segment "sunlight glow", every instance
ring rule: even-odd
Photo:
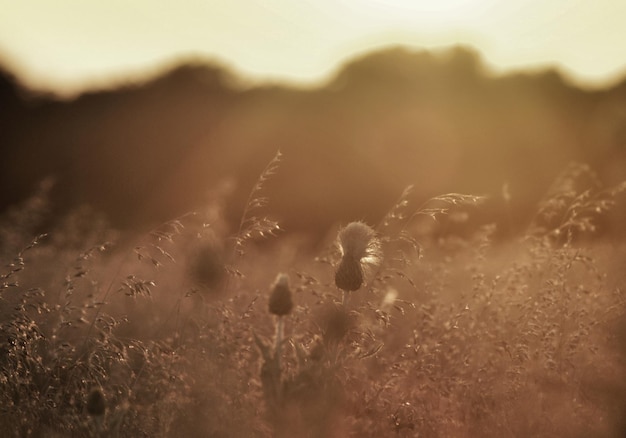
[[[180,57],[196,55],[226,63],[250,79],[309,83],[327,78],[346,57],[388,44],[400,44],[429,48],[461,44],[471,45],[482,52],[488,64],[498,70],[554,65],[562,66],[577,79],[593,84],[611,81],[624,72],[626,31],[621,19],[626,15],[626,2],[619,0],[600,0],[593,2],[562,0],[513,0],[505,2],[493,0],[306,0],[296,2],[289,0],[234,0],[228,3],[187,0],[175,3],[148,0],[106,1],[57,0],[53,2],[0,0],[0,58],[36,86],[63,88],[67,91],[152,68]]]

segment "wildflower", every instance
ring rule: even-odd
[[[92,416],[99,417],[104,415],[106,410],[106,401],[102,391],[100,388],[93,388],[88,395],[86,405],[87,413]]]
[[[264,358],[264,363],[261,372],[261,378],[265,390],[272,405],[279,404],[282,397],[281,370],[281,351],[284,335],[284,326],[285,322],[283,317],[291,312],[293,306],[288,274],[280,273],[273,284],[271,294],[269,300],[269,312],[277,316],[276,320],[273,357],[267,349],[262,349]]]
[[[189,271],[190,276],[195,284],[210,293],[216,293],[221,291],[227,279],[227,272],[225,264],[223,248],[215,239],[202,244],[193,256]]]
[[[323,338],[326,343],[332,343],[341,341],[355,326],[355,320],[354,315],[352,315],[344,308],[336,308],[332,307],[324,316],[324,319],[322,324],[323,330]]]
[[[361,222],[352,222],[338,232],[338,242],[342,257],[335,274],[335,283],[340,290],[347,291],[356,291],[362,286],[364,279],[364,265],[378,264],[380,261],[380,243],[374,230],[366,224]]]
[[[290,313],[293,307],[292,295],[289,286],[289,278],[287,274],[281,273],[277,277],[273,285],[271,294],[269,300],[269,312],[280,317],[281,317]]]

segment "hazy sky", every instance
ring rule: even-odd
[[[503,70],[559,64],[584,84],[595,84],[613,80],[626,72],[626,0],[264,0],[0,0],[0,59],[33,85],[72,93],[88,84],[103,84],[110,78],[122,79],[128,71],[135,75],[147,68],[153,69],[180,56],[199,54],[224,63],[250,78],[310,82],[325,78],[347,57],[377,47],[398,43],[428,48],[459,44],[469,44],[481,51],[490,66]]]

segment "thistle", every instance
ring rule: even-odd
[[[369,226],[362,222],[352,222],[339,231],[337,240],[341,254],[341,260],[335,273],[335,285],[345,293],[358,290],[362,285],[364,281],[364,265],[379,265],[381,257],[380,243],[374,230]]]
[[[100,387],[93,387],[87,396],[86,403],[86,410],[88,414],[92,419],[93,423],[93,436],[98,437],[103,436],[105,427],[104,420],[107,406],[106,405],[106,400]]]
[[[291,312],[293,305],[290,288],[289,287],[289,278],[287,274],[279,273],[272,287],[272,292],[269,299],[269,312],[277,316],[275,339],[274,357],[278,368],[280,368],[280,362],[281,350],[284,333],[284,321],[283,317]]]
[[[279,273],[272,285],[270,294],[268,307],[270,313],[276,316],[274,345],[273,349],[265,342],[255,335],[255,340],[264,360],[261,369],[261,380],[265,397],[267,402],[272,420],[277,426],[281,423],[281,414],[283,399],[283,379],[281,369],[281,348],[283,343],[284,331],[284,317],[290,313],[293,307],[293,303],[289,283],[289,278],[287,274]]]
[[[99,417],[104,415],[106,411],[106,402],[105,398],[101,389],[96,387],[91,390],[87,397],[86,404],[86,408],[87,412],[90,416]]]
[[[289,278],[287,274],[281,273],[277,277],[272,287],[272,291],[269,300],[269,312],[280,317],[284,316],[290,313],[293,307],[291,292],[289,286]]]

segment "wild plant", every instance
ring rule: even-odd
[[[268,198],[262,195],[265,184],[278,168],[282,155],[279,150],[259,176],[249,195],[245,205],[237,232],[233,238],[234,242],[234,250],[237,255],[243,255],[245,243],[256,237],[262,237],[272,236],[280,229],[276,221],[272,220],[265,216],[256,216],[256,211],[266,206],[268,202]]]
[[[2,368],[3,413],[0,422],[11,436],[47,436],[57,434],[79,436],[135,436],[140,433],[156,436],[167,436],[176,417],[187,384],[181,366],[185,361],[176,351],[180,336],[162,330],[169,324],[170,314],[163,321],[158,314],[135,310],[129,318],[120,306],[120,302],[143,300],[143,307],[154,308],[154,291],[159,289],[156,281],[138,273],[146,266],[158,270],[176,261],[163,244],[174,245],[174,239],[184,228],[181,219],[169,222],[149,233],[149,243],[136,247],[125,255],[111,254],[113,245],[100,244],[80,253],[73,261],[67,259],[67,248],[38,246],[43,236],[36,239],[17,255],[2,278],[3,295],[0,329],[2,337],[9,340]],[[36,247],[42,247],[30,263],[43,262],[62,268],[64,261],[72,264],[65,276],[54,275],[49,279],[39,274],[24,278],[29,263],[26,257]],[[51,281],[45,288],[27,286],[38,281]],[[122,274],[126,270],[133,269],[133,256],[138,263],[134,274]],[[29,269],[47,273],[49,268],[42,270],[36,265]],[[107,408],[101,413],[97,412],[102,404]]]
[[[365,275],[364,271],[367,266],[375,266],[381,263],[381,254],[379,241],[374,230],[366,224],[362,222],[352,222],[339,231],[337,240],[341,256],[339,264],[335,272],[335,284],[343,292],[342,301],[344,304],[349,293],[359,290],[363,284]]]
[[[262,230],[277,230],[270,220],[262,219],[261,210],[267,203],[263,185],[276,169],[276,157],[254,186],[241,222],[229,239],[202,215],[189,215],[169,222],[127,244],[98,243],[108,232],[81,238],[87,245],[77,250],[81,236],[63,237],[57,229],[11,251],[23,236],[9,241],[0,253],[8,255],[0,279],[0,426],[6,436],[124,437],[129,436],[286,436],[319,437],[370,436],[538,436],[622,436],[626,369],[623,329],[626,313],[623,279],[624,248],[622,243],[579,240],[582,224],[599,226],[623,186],[610,189],[578,183],[547,196],[539,206],[540,218],[552,213],[550,223],[536,218],[529,237],[496,243],[494,224],[481,227],[464,237],[428,236],[423,220],[444,223],[448,214],[480,206],[481,197],[448,193],[419,204],[407,189],[376,227],[358,221],[339,228],[328,250],[285,261],[278,256],[291,241],[278,239],[274,246],[260,250],[252,245]],[[61,234],[87,229],[88,214],[81,212]],[[560,228],[567,239],[556,240],[553,231]]]
[[[562,244],[571,244],[575,238],[596,233],[603,218],[615,205],[617,196],[626,190],[626,181],[613,187],[606,188],[592,169],[587,164],[571,163],[556,179],[540,203],[529,233],[533,235],[549,234],[551,239]]]

